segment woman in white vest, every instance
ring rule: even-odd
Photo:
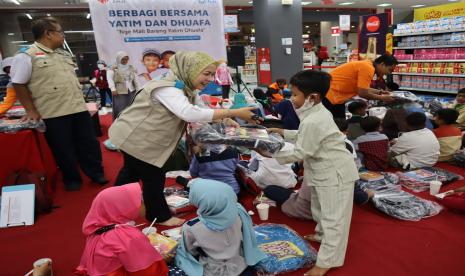
[[[124,110],[110,128],[109,135],[111,142],[119,148],[124,157],[124,165],[117,178],[115,185],[120,185],[141,180],[143,184],[143,198],[147,209],[146,218],[150,221],[157,217],[157,223],[168,226],[173,226],[183,224],[184,220],[172,217],[163,194],[165,179],[165,173],[163,166],[174,151],[186,128],[187,122],[209,122],[220,119],[237,117],[253,123],[253,107],[249,107],[231,110],[211,109],[203,105],[197,92],[205,87],[214,79],[217,63],[208,54],[200,52],[178,52],[170,58],[170,71],[167,76],[160,80],[153,80],[144,85],[143,89],[138,91],[132,104]]]
[[[112,92],[113,98],[113,120],[115,120],[121,111],[125,109],[130,103],[136,91],[139,89],[137,79],[137,71],[133,66],[129,64],[129,57],[127,53],[123,51],[117,52],[116,60],[116,64],[112,70],[107,70],[107,79],[109,87]]]

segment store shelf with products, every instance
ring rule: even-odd
[[[242,80],[246,83],[257,83],[257,74],[256,57],[254,56],[250,56],[250,57],[246,59],[245,65],[242,68],[241,72],[242,76]]]
[[[413,32],[413,31],[409,33],[394,33],[394,37],[416,36],[421,35],[429,35],[446,33],[461,32],[465,32],[465,28],[460,28],[456,29],[448,29],[431,31],[421,32]]]
[[[426,49],[443,48],[460,48],[465,47],[465,44],[452,44],[450,45],[443,45],[425,46],[411,46],[397,47],[393,47],[394,50],[403,49],[407,50],[408,49]]]
[[[399,60],[398,58],[398,62],[401,63],[416,63],[414,62],[421,63],[433,62],[435,63],[446,62],[457,63],[465,62],[465,59],[455,59],[437,60],[403,60]]]
[[[394,72],[391,74],[396,75],[402,75],[417,76],[421,76],[438,77],[452,77],[465,78],[465,75],[463,74],[438,74],[420,73],[406,73]]]
[[[455,94],[459,88],[465,86],[465,17],[454,17],[420,21],[398,25],[394,33],[395,40],[394,55],[398,60],[400,64],[393,73],[394,82],[398,83],[401,89],[415,91],[437,93]]]

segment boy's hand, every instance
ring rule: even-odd
[[[277,133],[281,135],[282,136],[284,136],[284,129],[278,128],[267,128],[268,133]]]

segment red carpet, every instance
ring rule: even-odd
[[[465,215],[460,215],[444,210],[437,216],[417,222],[400,221],[389,217],[379,212],[371,206],[354,206],[349,242],[345,265],[341,268],[332,270],[328,275],[423,275],[441,275],[454,276],[465,275],[464,259],[465,255]],[[86,179],[80,192],[65,192],[59,184],[55,203],[61,206],[50,214],[39,216],[34,226],[5,229],[0,229],[0,275],[9,276],[23,275],[30,270],[33,262],[41,257],[49,257],[53,259],[54,276],[72,275],[72,270],[78,265],[84,244],[84,238],[81,232],[81,225],[94,196],[103,188],[91,183]],[[276,208],[271,208],[270,213],[270,222],[287,224],[302,235],[312,233],[316,223],[297,220],[286,217]],[[113,182],[121,165],[122,159],[119,153],[110,152],[102,147],[106,175]],[[105,134],[112,118],[103,115],[101,120]],[[441,166],[464,176],[465,171],[462,169],[442,164]],[[251,210],[251,196],[241,199],[247,210]],[[465,180],[447,186],[441,190],[465,185]],[[305,269],[287,275],[303,275]],[[431,198],[427,193],[421,193],[424,198]],[[253,221],[260,223],[256,214]]]

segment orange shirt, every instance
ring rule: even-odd
[[[13,87],[7,87],[6,93],[6,97],[4,99],[3,103],[0,103],[0,114],[3,114],[7,112],[15,103],[17,98],[16,97],[16,93]]]
[[[358,88],[363,88],[368,89],[375,74],[375,69],[372,62],[373,61],[366,60],[362,61],[355,61],[344,64],[334,69],[330,74],[332,78],[330,88],[326,96],[327,99],[333,104],[341,104],[345,102],[349,99],[357,95],[358,95]]]

